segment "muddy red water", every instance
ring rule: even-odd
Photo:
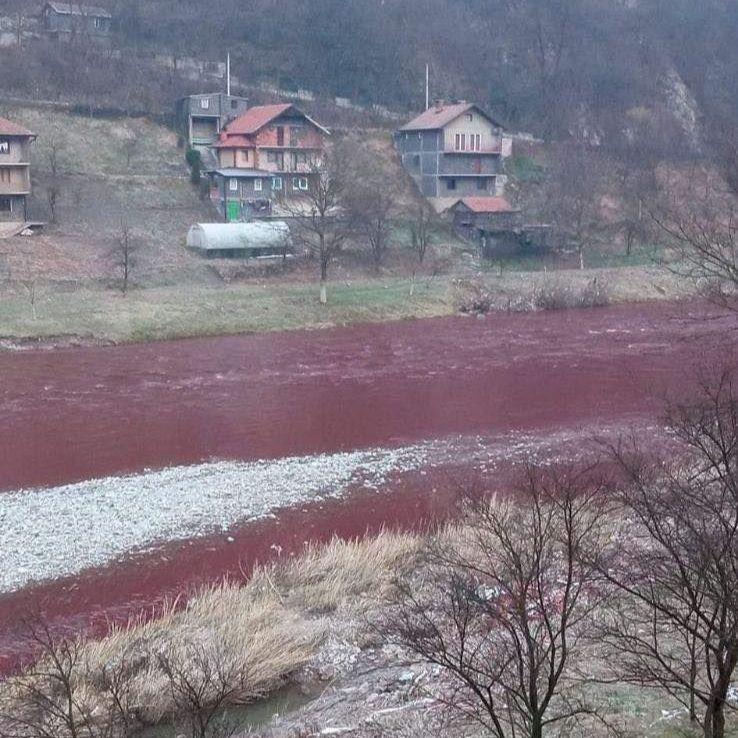
[[[53,484],[212,458],[262,458],[394,444],[455,433],[565,425],[591,419],[618,417],[643,410],[648,385],[676,378],[699,349],[694,344],[711,345],[716,337],[735,328],[732,317],[705,321],[705,308],[650,304],[571,312],[450,319],[372,325],[321,331],[180,341],[167,343],[0,354],[0,489]]]
[[[738,322],[733,315],[721,316],[700,305],[644,304],[574,312],[443,319],[269,335],[218,338],[104,348],[65,349],[0,354],[0,490],[55,484],[215,458],[252,459],[395,445],[456,434],[528,431],[544,435],[558,429],[653,420],[658,403],[653,395],[666,389],[678,391],[691,379],[693,365],[721,361],[735,348]],[[270,556],[276,548],[295,549],[306,540],[357,534],[389,523],[407,527],[421,519],[437,519],[448,513],[448,501],[417,478],[396,483],[386,499],[363,496],[327,506],[293,511],[237,531],[232,545],[202,541],[157,552],[115,567],[0,598],[0,617],[8,635],[31,602],[41,602],[49,616],[87,619],[96,612],[119,614],[191,583],[207,581]]]

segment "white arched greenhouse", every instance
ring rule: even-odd
[[[200,223],[192,226],[187,235],[187,246],[209,257],[263,257],[286,256],[291,246],[289,225],[283,221],[259,221],[246,223]]]

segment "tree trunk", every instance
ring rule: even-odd
[[[321,268],[320,291],[320,303],[323,305],[327,304],[327,266],[328,268],[327,260],[321,257]]]
[[[578,249],[579,258],[580,270],[584,270],[585,266],[584,261],[584,251],[583,246],[580,245]]]
[[[713,697],[709,705],[705,715],[704,732],[704,738],[725,738],[725,716],[724,711],[725,705],[723,700],[718,697]]]

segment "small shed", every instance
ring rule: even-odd
[[[193,225],[189,230],[187,237],[187,246],[211,257],[262,257],[285,256],[290,248],[290,229],[285,221],[258,221],[245,223],[202,223]]]

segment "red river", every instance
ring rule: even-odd
[[[504,439],[508,433],[525,433],[544,438],[565,432],[582,439],[599,427],[656,424],[662,392],[682,393],[698,368],[730,359],[737,342],[738,319],[695,304],[650,303],[577,311],[450,318],[265,335],[209,338],[115,347],[67,348],[0,353],[0,492],[46,487],[215,459],[273,459],[378,447],[393,448],[431,439],[480,434]],[[281,551],[296,551],[305,541],[360,534],[386,525],[406,527],[446,515],[453,501],[450,487],[412,473],[388,480],[386,489],[290,509],[235,529],[228,544],[219,537],[167,543],[114,564],[0,595],[0,658],[10,663],[17,624],[32,610],[80,627],[100,617],[121,617],[170,593],[244,569]]]

